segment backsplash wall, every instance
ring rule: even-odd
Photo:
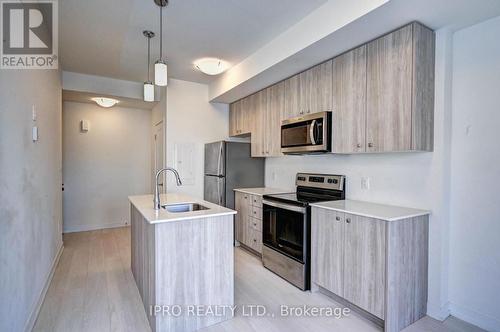
[[[431,193],[434,189],[433,183],[438,179],[433,179],[433,169],[432,165],[435,159],[432,153],[402,153],[400,154],[334,155],[289,156],[278,158],[267,158],[266,163],[266,186],[294,190],[296,173],[301,172],[335,174],[346,175],[346,195],[347,199],[363,200],[388,204],[428,209],[433,209],[433,199]],[[362,177],[369,178],[370,189],[366,190],[361,188]]]

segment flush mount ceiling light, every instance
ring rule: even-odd
[[[155,36],[154,32],[146,30],[144,32],[143,30],[143,35],[147,38],[148,42],[147,63],[147,81],[144,82],[143,93],[143,97],[145,102],[150,102],[154,101],[154,85],[150,80],[150,40]]]
[[[105,108],[109,108],[115,105],[120,101],[117,100],[112,98],[102,97],[95,97],[90,99],[92,100],[98,104],[100,106]]]
[[[227,62],[220,59],[214,58],[204,58],[202,59],[196,60],[194,63],[195,67],[202,72],[208,75],[216,75],[220,74],[229,68],[229,64]]]
[[[155,84],[159,86],[167,86],[168,80],[168,74],[167,65],[166,61],[162,59],[162,28],[163,30],[162,16],[163,8],[168,5],[168,0],[154,0],[155,4],[160,7],[160,55],[159,59],[155,63]]]

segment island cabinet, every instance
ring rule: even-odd
[[[311,222],[311,279],[313,291],[320,290],[385,326],[385,331],[399,331],[422,317],[426,314],[427,292],[427,270],[428,216],[424,215],[389,221],[313,206]]]
[[[235,192],[235,208],[238,212],[235,218],[236,240],[242,245],[260,255],[262,252],[262,197],[240,192]]]
[[[209,208],[205,214],[197,214],[190,216],[192,212],[170,213],[162,210],[155,212],[152,207],[153,196],[131,196],[131,270],[139,291],[152,331],[163,332],[191,332],[216,324],[231,318],[230,313],[218,316],[211,315],[205,316],[189,314],[190,307],[201,305],[205,307],[226,306],[234,306],[234,259],[233,236],[233,211],[205,202],[199,202]],[[174,197],[174,193],[162,197],[173,197],[176,203],[185,202],[190,197]],[[163,310],[169,310],[166,314],[162,314]],[[174,316],[172,310],[177,310]]]
[[[434,77],[435,39],[433,31],[419,23],[414,22],[358,48],[341,55],[333,59],[333,101],[332,152],[339,153],[418,151],[433,151]]]

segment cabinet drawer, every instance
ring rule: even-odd
[[[255,195],[251,195],[252,203],[251,203],[253,206],[261,208],[262,206],[262,196]]]
[[[251,211],[250,210],[251,215],[250,216],[257,219],[262,220],[262,208],[260,207],[252,206]]]
[[[247,234],[247,245],[252,249],[259,253],[263,252],[262,251],[262,233],[252,227],[252,223],[248,225]]]
[[[256,218],[250,217],[249,216],[248,224],[250,227],[257,231],[261,232],[262,230],[262,220]]]

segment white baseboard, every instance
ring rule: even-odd
[[[488,331],[500,331],[500,319],[481,313],[469,308],[452,303],[450,305],[451,316],[452,315],[462,320]]]
[[[129,223],[119,222],[115,222],[117,223],[111,223],[96,225],[86,225],[76,226],[68,228],[63,229],[63,233],[67,233],[80,232],[97,230],[102,229],[115,228],[129,226]]]
[[[62,243],[56,256],[53,261],[51,268],[45,282],[44,286],[32,311],[27,322],[26,322],[24,330],[26,332],[32,331],[44,300],[49,287],[53,277],[60,258],[62,254],[64,247]]]
[[[450,316],[450,302],[446,302],[445,304],[440,307],[434,307],[430,305],[428,305],[427,314],[429,316],[440,321],[443,321]]]

